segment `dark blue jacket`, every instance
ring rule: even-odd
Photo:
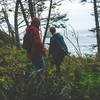
[[[68,55],[68,49],[64,41],[63,36],[58,33],[57,33],[53,35],[50,40],[49,54],[49,55],[52,54],[53,58],[57,61],[62,61],[62,60],[67,53]]]

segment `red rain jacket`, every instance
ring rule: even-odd
[[[32,31],[30,34],[30,38],[32,42],[32,47],[30,51],[27,51],[27,57],[30,59],[36,59],[40,58],[44,55],[46,55],[46,52],[43,46],[42,42],[40,38],[39,29],[32,25],[31,25],[27,27],[26,30],[27,31],[31,29]]]

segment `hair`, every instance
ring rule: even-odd
[[[55,27],[50,27],[50,31],[52,34],[56,32],[56,31]]]

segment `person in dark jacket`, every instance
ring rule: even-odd
[[[31,23],[31,25],[26,28],[26,31],[32,30],[31,31],[29,35],[30,39],[32,43],[32,46],[30,50],[28,51],[27,52],[27,57],[31,60],[33,65],[35,65],[36,69],[35,71],[34,69],[34,72],[38,72],[47,65],[45,64],[43,56],[47,55],[46,54],[46,52],[43,46],[42,42],[40,38],[39,28],[40,24],[40,20],[36,17],[34,17]]]
[[[52,55],[55,65],[56,63],[56,68],[58,74],[60,71],[60,66],[64,58],[64,56],[68,54],[68,49],[64,41],[63,36],[58,33],[56,33],[56,31],[55,27],[50,27],[50,31],[52,34],[52,36],[50,40],[49,52],[49,56]]]

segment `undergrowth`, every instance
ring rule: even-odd
[[[87,57],[81,58],[73,56],[67,55],[69,56],[66,56],[61,66],[61,73],[57,74],[56,73],[56,68],[54,64],[53,66],[52,59],[45,57],[45,61],[47,66],[43,71],[37,74],[33,74],[32,78],[29,78],[29,76],[32,72],[34,69],[30,60],[27,59],[26,55],[26,51],[22,49],[21,50],[17,50],[16,47],[10,48],[9,46],[5,46],[5,48],[1,49],[0,52],[0,100],[99,100],[100,98],[100,58],[98,57]]]

